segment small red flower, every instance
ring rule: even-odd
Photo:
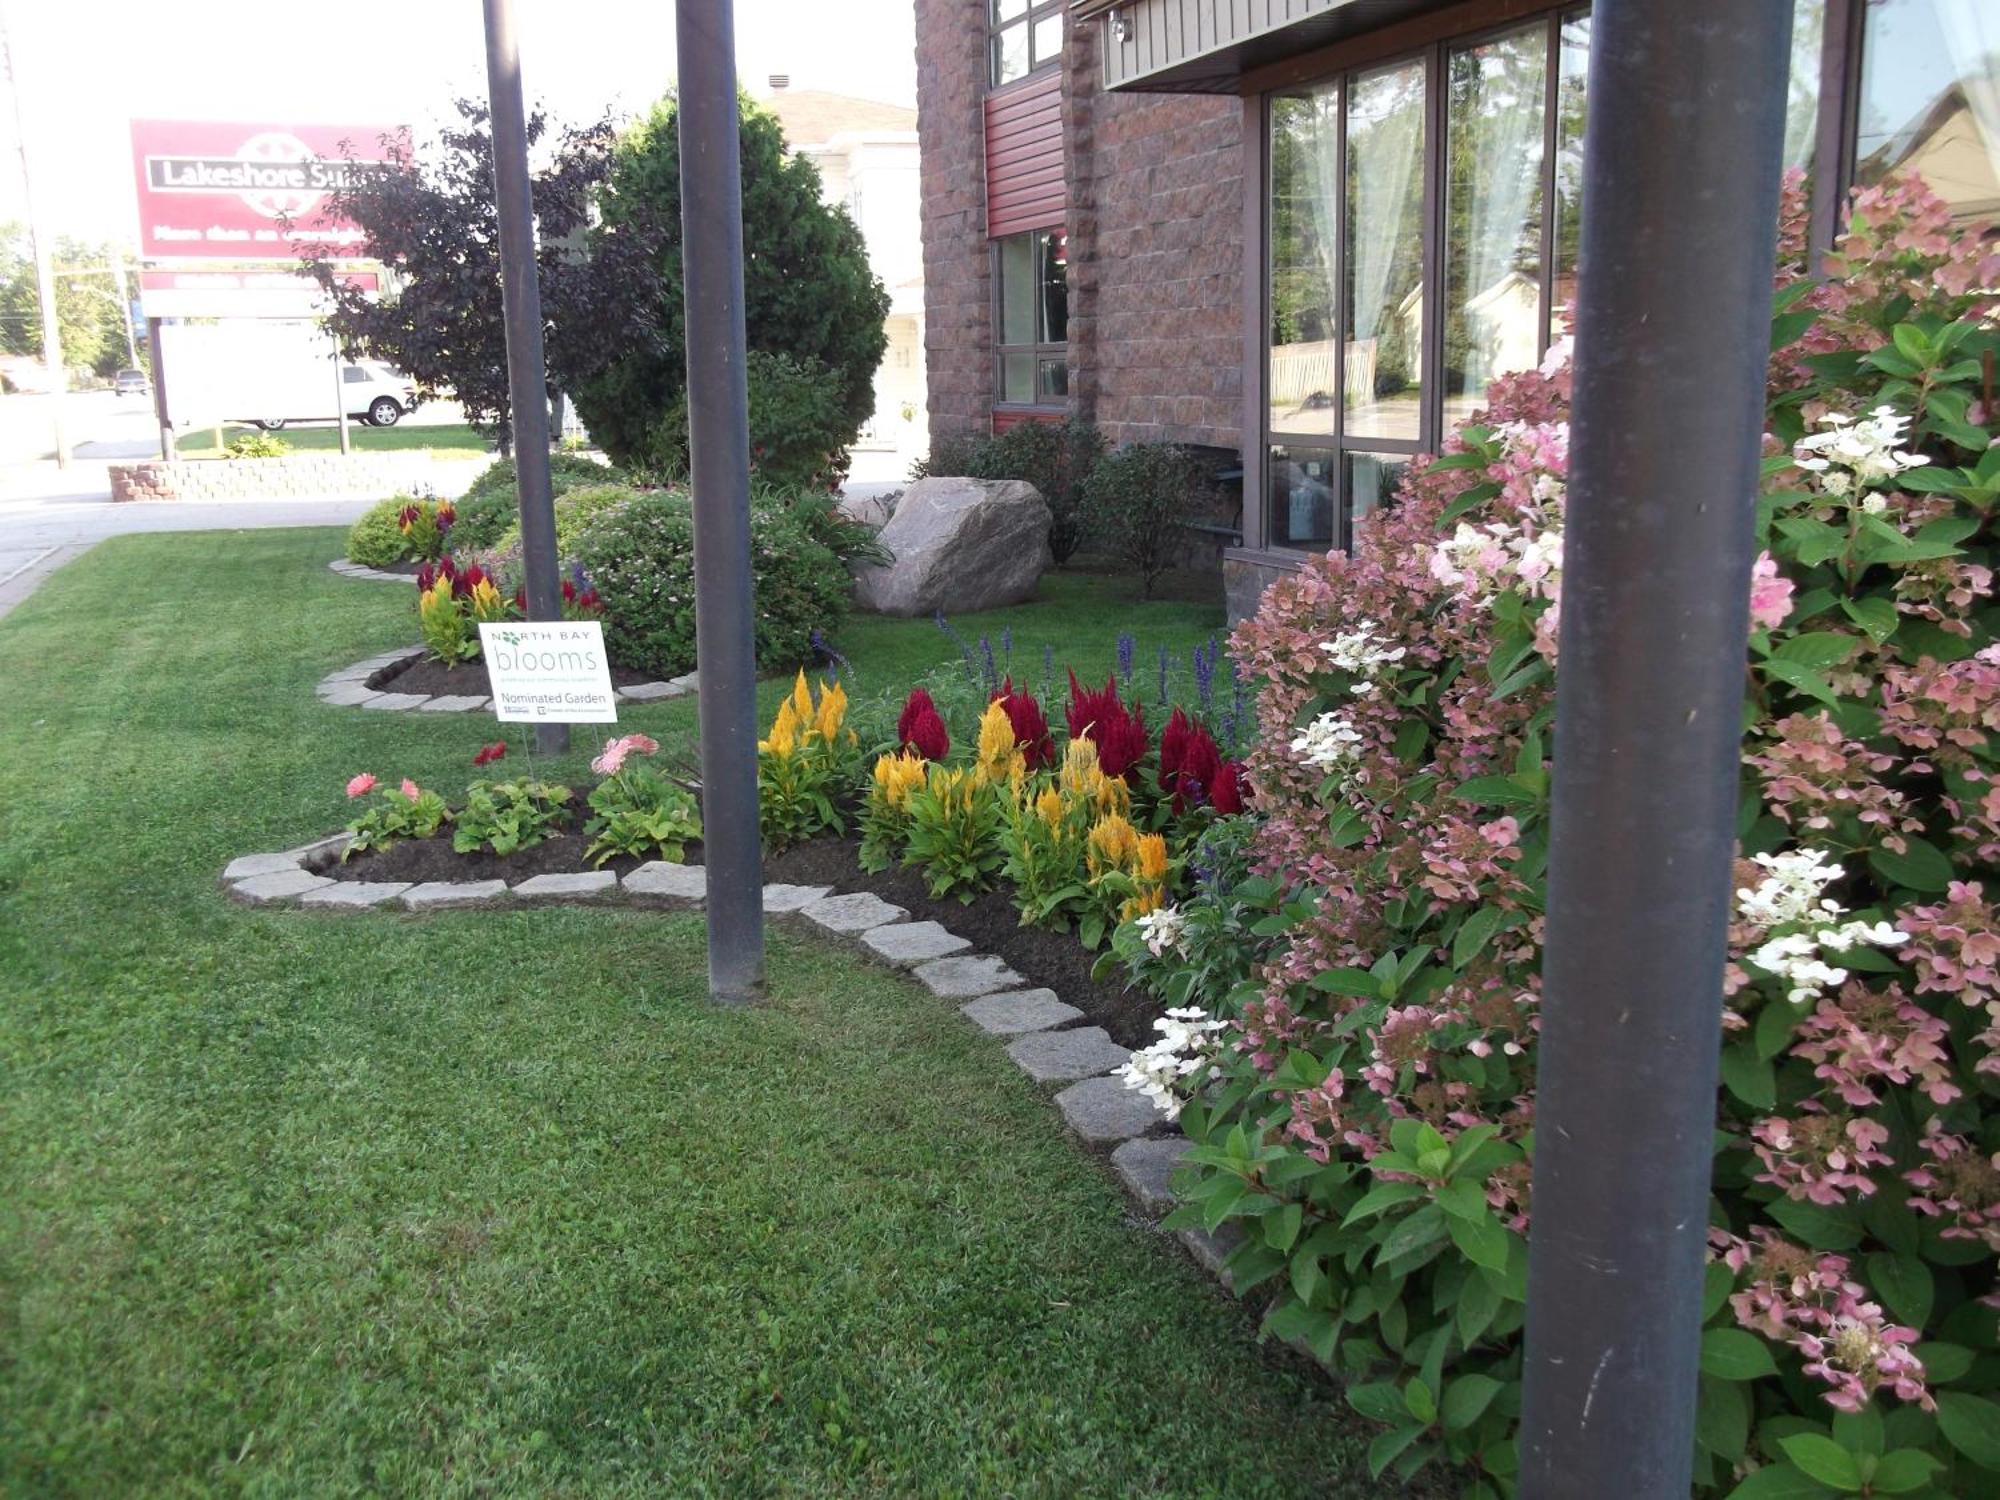
[[[503,740],[483,746],[473,757],[474,767],[483,766],[503,758],[506,753],[506,745]]]
[[[1097,746],[1100,766],[1105,775],[1124,779],[1146,755],[1149,742],[1141,704],[1127,708],[1118,697],[1115,675],[1109,678],[1103,690],[1084,690],[1070,670],[1071,698],[1065,713],[1071,738],[1089,738]]]
[[[1231,815],[1244,811],[1243,764],[1236,761],[1227,761],[1222,763],[1210,793],[1210,804],[1218,814]]]
[[[1177,815],[1185,812],[1190,804],[1213,803],[1222,772],[1222,760],[1212,737],[1205,728],[1191,720],[1181,708],[1175,708],[1161,736],[1158,781],[1161,792],[1172,797],[1174,811]]]
[[[946,727],[934,708],[926,706],[921,708],[910,724],[906,737],[902,741],[903,746],[914,750],[927,761],[942,761],[949,751],[950,739]]]
[[[1001,702],[1006,713],[1017,745],[1022,749],[1027,770],[1034,771],[1051,763],[1054,758],[1053,744],[1045,714],[1033,695],[1025,691],[1016,691],[1009,676],[1001,689],[993,694],[993,700]]]

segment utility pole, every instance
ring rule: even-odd
[[[1690,1491],[1726,936],[1730,915],[1754,520],[1764,416],[1792,0],[1597,0],[1590,47],[1549,880],[1533,1180],[1520,1492],[1524,1500],[1684,1500]],[[1700,445],[1701,473],[1690,475],[1689,441]]]
[[[528,617],[536,622],[561,619],[561,600],[555,544],[545,356],[520,63],[509,0],[484,0],[487,61],[513,444],[521,518]],[[571,736],[567,723],[536,723],[536,748],[550,754],[568,751]]]
[[[761,848],[758,811],[754,630],[752,598],[739,125],[732,0],[678,0],[676,11],[687,379],[692,479],[702,781],[711,998],[719,1004],[748,1004],[762,994],[764,980]]]
[[[67,469],[71,459],[65,416],[67,378],[62,356],[51,254],[53,249],[47,229],[37,212],[21,91],[13,60],[11,30],[4,8],[0,8],[0,68],[4,73],[13,104],[22,175],[23,197],[36,271],[41,317],[43,356],[47,375],[55,454],[59,468]]]

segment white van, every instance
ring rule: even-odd
[[[347,415],[377,427],[392,427],[405,415],[415,410],[418,403],[414,384],[404,375],[381,361],[362,360],[342,366],[341,375]],[[305,419],[298,414],[253,418],[255,426],[267,431],[281,430],[290,420]]]

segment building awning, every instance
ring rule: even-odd
[[[1238,93],[1244,74],[1362,34],[1447,8],[1454,0],[1072,0],[1072,15],[1080,22],[1101,18],[1105,89],[1131,92]]]

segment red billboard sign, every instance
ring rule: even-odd
[[[332,220],[322,209],[327,193],[351,181],[357,173],[383,169],[391,154],[383,139],[406,140],[402,127],[258,124],[225,122],[134,120],[131,131],[142,255],[148,258],[263,259],[293,261],[297,243],[325,245],[337,254],[364,255],[362,231],[351,222]]]

